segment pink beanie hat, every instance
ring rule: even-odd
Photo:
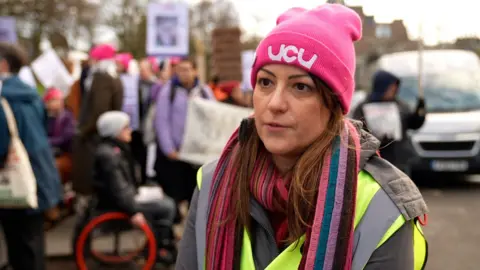
[[[57,88],[55,88],[51,87],[53,88],[49,88],[46,93],[45,93],[43,98],[44,102],[48,102],[55,99],[63,99],[63,92]]]
[[[119,53],[121,54],[117,54],[115,58],[116,58],[116,61],[120,63],[124,68],[126,70],[128,70],[130,62],[133,58],[133,56],[129,53]]]
[[[90,52],[90,58],[91,58],[98,61],[103,60],[111,59],[115,58],[116,53],[116,49],[111,45],[107,44],[101,44],[103,45],[98,45],[93,48]]]
[[[277,18],[277,25],[258,46],[251,74],[251,84],[255,87],[257,74],[260,68],[269,64],[281,63],[298,67],[310,73],[324,81],[338,97],[345,114],[348,113],[355,85],[354,76],[356,61],[354,42],[360,39],[362,34],[362,26],[360,17],[350,8],[337,4],[325,4],[310,10],[299,8],[291,8]]]
[[[153,72],[155,73],[159,71],[159,64],[158,59],[152,56],[148,57],[147,59],[151,66]]]

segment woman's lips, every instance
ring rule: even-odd
[[[265,124],[265,125],[267,129],[268,130],[274,132],[282,131],[288,128],[289,127],[276,123],[269,123]]]

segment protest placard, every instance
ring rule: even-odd
[[[398,105],[394,102],[377,102],[373,103],[368,103],[363,105],[363,110],[366,123],[369,129],[373,135],[380,139],[387,138],[397,141],[402,140],[402,125]]]
[[[219,158],[224,147],[235,130],[239,127],[241,120],[249,116],[253,113],[252,109],[231,105],[214,101],[207,100],[200,98],[192,98],[189,102],[189,106],[187,114],[187,118],[183,143],[179,153],[179,158],[184,161],[194,164],[201,165]]]

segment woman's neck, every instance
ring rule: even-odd
[[[283,175],[285,175],[289,173],[295,165],[297,161],[297,157],[288,157],[276,155],[273,155],[273,161],[278,171]]]

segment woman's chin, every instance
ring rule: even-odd
[[[263,141],[263,142],[267,151],[274,155],[286,155],[292,152],[294,152],[295,148],[293,144],[288,142],[288,141],[276,139],[270,139]]]

